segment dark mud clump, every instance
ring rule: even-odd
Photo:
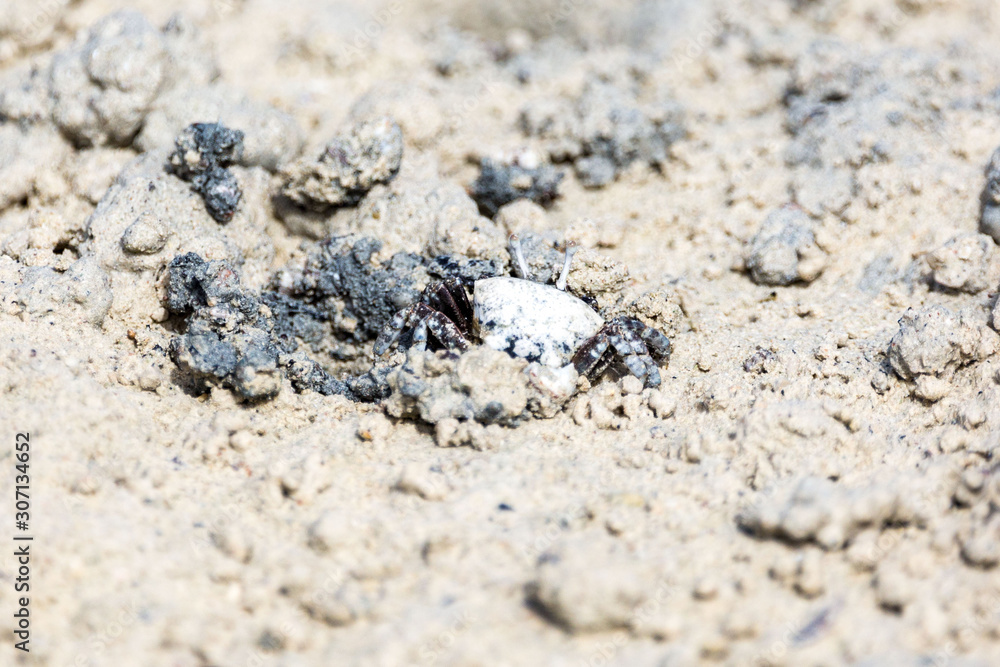
[[[242,157],[244,135],[242,131],[230,129],[215,123],[196,123],[187,127],[175,140],[176,149],[168,160],[168,169],[183,180],[191,183],[192,189],[203,198],[207,211],[217,222],[224,223],[231,220],[242,197],[240,187],[234,175],[227,168]]]
[[[195,390],[203,391],[215,383],[230,388],[244,399],[253,401],[271,399],[280,392],[282,370],[297,391],[308,389],[327,395],[337,394],[359,400],[348,384],[333,377],[316,362],[299,352],[300,342],[317,347],[323,336],[326,317],[322,311],[275,293],[259,295],[241,286],[238,274],[227,261],[207,261],[192,252],[175,258],[168,267],[167,308],[173,314],[184,318],[184,333],[171,340],[170,353],[177,366],[193,381]]]
[[[360,343],[374,339],[388,320],[398,311],[415,301],[427,280],[427,273],[423,266],[425,261],[420,255],[404,252],[396,253],[384,265],[373,261],[373,257],[381,248],[381,242],[367,237],[341,237],[327,240],[319,244],[318,250],[309,256],[304,268],[283,291],[295,298],[324,310],[330,317],[334,332],[344,339]]]
[[[548,165],[529,167],[518,164],[503,164],[487,158],[482,160],[480,167],[480,175],[471,187],[470,194],[477,204],[481,213],[492,218],[502,206],[519,199],[528,199],[542,206],[549,206],[559,195],[557,187],[565,174]]]
[[[541,100],[528,106],[521,111],[520,124],[525,134],[540,138],[547,146],[550,157],[555,162],[572,162],[578,177],[585,187],[598,188],[611,183],[627,168],[635,162],[645,163],[662,170],[668,160],[670,146],[684,135],[683,112],[677,103],[661,94],[657,100],[641,100],[636,85],[620,86],[593,78],[585,87],[580,96],[572,100]]]

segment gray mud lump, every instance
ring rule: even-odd
[[[231,388],[242,397],[249,400],[259,400],[274,397],[279,391],[278,350],[260,324],[260,304],[257,298],[242,287],[237,272],[225,261],[206,261],[192,252],[175,258],[169,265],[166,306],[172,314],[186,316],[186,332],[171,341],[170,354],[176,364],[203,385],[216,381]]]
[[[403,151],[402,131],[395,121],[387,117],[381,117],[359,123],[346,133],[333,139],[317,158],[303,158],[285,167],[281,172],[285,182],[280,193],[299,207],[318,212],[323,212],[338,207],[356,205],[375,184],[389,182],[399,170]]]
[[[244,133],[238,130],[233,130],[216,123],[195,123],[186,128],[175,140],[175,150],[168,160],[169,170],[183,180],[191,183],[193,190],[203,197],[207,211],[217,222],[224,223],[231,220],[242,197],[242,193],[235,177],[227,168],[242,158]]]
[[[548,165],[529,167],[518,164],[503,164],[487,158],[482,160],[480,167],[480,175],[470,188],[470,194],[477,204],[481,213],[492,218],[505,205],[520,199],[528,199],[542,206],[548,206],[559,196],[558,187],[563,177],[563,173]]]
[[[810,218],[797,206],[785,206],[769,214],[758,232],[751,241],[745,260],[745,265],[753,281],[762,285],[785,286],[799,281],[810,282],[819,276],[826,264],[826,255],[817,245]]]
[[[602,187],[613,181],[634,162],[642,162],[661,169],[668,159],[670,146],[685,135],[682,111],[676,103],[668,99],[646,104],[640,102],[636,91],[595,79],[588,82],[579,97],[571,101],[540,101],[527,106],[520,114],[520,125],[525,134],[538,137],[546,143],[551,159],[556,162],[572,162],[578,176],[585,187],[595,188]]]
[[[938,141],[944,126],[940,98],[946,61],[915,48],[892,47],[874,53],[855,44],[827,37],[816,40],[795,59],[785,100],[787,110],[785,127],[792,137],[785,152],[785,164],[793,173],[791,186],[794,200],[812,215],[832,214],[840,217],[869,196],[895,197],[895,192],[905,192],[914,169],[933,161],[940,148]],[[877,195],[869,184],[874,173],[880,173],[883,195]],[[894,163],[901,168],[890,171],[874,167]],[[975,95],[971,89],[956,95]],[[948,83],[962,86],[957,77]]]
[[[913,137],[931,131],[939,124],[939,110],[935,109],[935,94],[941,87],[938,60],[915,49],[890,49],[874,54],[867,53],[856,45],[832,39],[815,40],[797,59],[792,69],[787,98],[787,127],[793,137],[785,156],[788,166],[806,166],[822,170],[844,166],[855,168],[872,163],[919,157],[920,143]]]
[[[390,391],[385,377],[389,369],[381,368],[343,380],[336,378],[305,352],[304,347],[316,352],[321,349],[329,331],[331,313],[302,299],[276,291],[256,292],[242,286],[238,273],[228,261],[206,261],[194,252],[176,256],[168,266],[166,307],[171,314],[183,318],[183,333],[171,340],[170,353],[175,363],[193,382],[194,389],[203,390],[214,383],[230,388],[243,398],[252,401],[270,399],[279,393],[282,375],[287,378],[296,392],[311,391],[324,395],[341,395],[355,401],[373,402],[386,397]]]
[[[323,337],[325,317],[323,313],[277,293],[257,294],[241,286],[239,276],[230,264],[224,261],[206,261],[193,252],[175,257],[169,265],[166,306],[171,313],[185,318],[185,332],[171,341],[170,353],[177,366],[190,375],[199,390],[214,383],[229,387],[246,400],[262,400],[272,398],[280,391],[282,370],[298,392],[307,389],[326,395],[339,394],[356,398],[346,384],[332,377],[316,363],[301,353],[295,354],[300,342],[316,344]]]
[[[334,332],[356,342],[363,342],[374,339],[388,320],[399,311],[417,300],[427,279],[423,258],[417,254],[402,252],[394,254],[384,265],[374,261],[373,257],[382,247],[380,241],[365,237],[349,236],[323,241],[316,252],[310,254],[301,272],[287,277],[289,284],[283,288],[290,296],[328,312]]]

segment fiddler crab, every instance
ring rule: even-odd
[[[554,286],[534,281],[531,277],[517,235],[510,235],[510,250],[521,277],[492,277],[473,281],[471,303],[465,284],[453,279],[430,284],[417,302],[397,313],[386,325],[376,340],[373,351],[376,356],[382,356],[395,344],[405,329],[412,330],[411,348],[426,350],[429,335],[443,348],[465,351],[475,339],[496,350],[556,369],[572,366],[578,374],[595,380],[615,361],[620,360],[631,374],[642,380],[647,387],[657,387],[661,381],[658,364],[669,360],[672,344],[664,334],[633,317],[618,316],[606,321],[587,303],[567,291],[567,280],[576,246],[567,247],[561,272]]]

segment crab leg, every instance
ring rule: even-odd
[[[426,317],[420,317],[415,321],[411,321],[410,324],[413,329],[412,343],[411,348],[421,351],[426,350],[428,331],[428,321]]]
[[[624,364],[633,375],[641,379],[645,378],[649,369],[641,357],[648,355],[645,345],[639,340],[631,335],[617,323],[611,327],[615,332],[609,336],[610,343],[621,357]]]
[[[618,317],[611,324],[618,329],[631,350],[630,355],[623,350],[618,350],[623,357],[623,361],[632,373],[641,379],[645,377],[645,386],[654,387],[659,386],[661,380],[658,368],[651,355],[646,343],[647,339],[653,346],[659,358],[669,358],[670,350],[670,342],[663,334],[645,325],[639,320],[629,317]],[[642,372],[637,372],[636,367],[641,364]]]
[[[647,326],[636,320],[629,318],[631,325],[646,345],[651,355],[661,361],[669,359],[672,351],[672,346],[669,338],[655,328]]]
[[[414,310],[413,305],[396,313],[386,324],[377,338],[373,348],[373,353],[376,357],[384,355],[388,350],[397,340]]]
[[[469,316],[473,311],[472,307],[465,292],[465,288],[458,281],[451,280],[428,287],[428,297],[434,299],[438,310],[454,323],[465,337],[471,330]]]
[[[438,341],[444,346],[449,349],[457,349],[461,351],[466,351],[469,347],[469,343],[456,325],[443,314],[437,311],[431,310],[429,307],[421,305],[427,312],[422,321]]]
[[[574,355],[571,362],[577,372],[581,375],[589,376],[601,360],[608,348],[610,343],[602,328],[599,332],[583,343]]]

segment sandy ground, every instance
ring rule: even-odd
[[[315,2],[266,0],[4,1],[0,7],[0,494],[5,542],[0,559],[1,663],[31,665],[997,665],[1000,661],[1000,418],[995,302],[1000,276],[1000,168],[987,170],[1000,138],[1000,15],[992,0],[526,1]],[[457,362],[434,354],[411,356],[409,369],[433,388],[409,402],[400,398],[402,353],[390,356],[396,392],[383,405],[298,389],[280,369],[252,376],[278,394],[247,402],[231,377],[196,383],[170,352],[190,322],[165,306],[169,262],[183,251],[226,263],[250,295],[299,276],[325,236],[353,233],[384,243],[361,267],[388,266],[393,253],[465,256],[509,264],[503,240],[511,230],[581,244],[570,285],[595,297],[606,315],[630,313],[671,336],[674,349],[658,389],[608,376],[539,409],[521,362],[475,349]],[[276,197],[291,172],[355,122],[389,114],[402,130],[404,149],[398,176],[323,212],[281,209]],[[231,222],[216,223],[189,185],[164,168],[179,130],[199,120],[243,129],[246,153],[231,170],[244,195]],[[510,161],[517,154],[565,172],[548,209],[522,201],[484,219],[467,194],[484,157]],[[368,371],[374,322],[351,311],[342,294],[305,355],[338,379]],[[30,433],[30,528],[15,529],[16,436]],[[13,536],[31,534],[29,592],[18,592]],[[15,649],[15,611],[30,596],[30,654]],[[479,409],[493,400],[507,412],[500,425]]]

